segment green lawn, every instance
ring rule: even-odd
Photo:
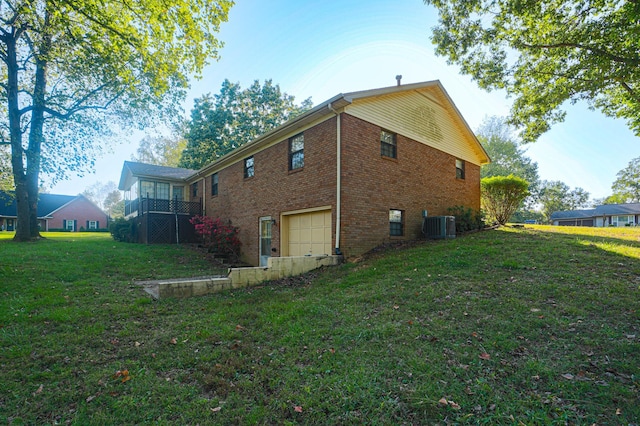
[[[187,247],[137,245],[113,242],[107,234],[46,234],[47,240],[24,244],[12,243],[10,233],[0,233],[0,422],[11,424],[250,424],[559,424],[638,425],[640,413],[640,229],[612,229],[530,226],[524,229],[504,228],[388,252],[284,282],[192,299],[154,301],[133,281],[209,274],[213,266]]]

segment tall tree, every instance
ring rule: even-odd
[[[492,162],[482,167],[481,172],[481,178],[496,176],[505,176],[512,175],[523,178],[528,182],[530,186],[529,190],[532,191],[538,186],[539,181],[538,168],[538,164],[525,155],[526,150],[522,148],[521,143],[515,135],[514,131],[505,118],[493,116],[485,119],[479,128],[476,133],[480,142],[491,159]]]
[[[208,94],[196,100],[186,130],[187,147],[183,152],[180,162],[181,167],[198,169],[226,154],[238,147],[273,129],[279,125],[311,108],[312,104],[310,97],[297,106],[293,96],[281,92],[279,85],[274,85],[271,80],[266,80],[262,86],[257,79],[248,89],[242,89],[239,84],[225,80],[219,93],[213,96]]]
[[[111,192],[118,191],[117,185],[114,181],[110,181],[103,183],[98,181],[91,185],[85,188],[85,189],[81,194],[86,197],[99,207],[105,211],[105,201]]]
[[[640,157],[630,160],[627,167],[618,172],[616,180],[612,184],[613,195],[616,196],[616,200],[620,202],[640,202]]]
[[[640,2],[607,0],[600,1],[558,0],[527,1],[461,0],[425,0],[425,3],[435,6],[439,13],[439,25],[433,30],[432,40],[436,46],[436,53],[447,58],[449,63],[459,65],[463,73],[468,74],[484,89],[504,89],[515,98],[511,111],[510,121],[523,130],[522,135],[525,141],[534,141],[554,123],[562,121],[566,115],[561,106],[566,102],[586,101],[590,107],[599,109],[606,115],[625,119],[632,130],[640,136],[640,37],[638,21],[640,14]]]
[[[558,211],[564,211],[573,210],[585,207],[589,204],[589,193],[583,189],[578,187],[572,190],[568,185],[560,181],[545,181],[542,182],[539,194],[539,201],[542,206],[542,212],[547,222],[550,218],[552,213]]]
[[[105,198],[103,204],[104,211],[108,214],[110,218],[115,218],[124,217],[124,200],[120,191],[116,189],[116,190],[110,192]]]
[[[183,152],[186,147],[187,143],[186,139],[177,136],[169,137],[164,136],[160,137],[145,136],[140,142],[135,156],[131,156],[133,161],[163,166],[174,167],[178,167]]]
[[[19,241],[29,240],[39,236],[36,210],[40,173],[44,172],[54,180],[64,178],[70,171],[81,172],[92,167],[96,153],[96,137],[112,134],[115,124],[142,127],[154,118],[176,116],[175,107],[185,97],[189,76],[198,76],[209,58],[215,58],[221,45],[215,36],[220,24],[226,20],[232,0],[214,0],[205,3],[194,0],[177,0],[170,2],[147,0],[128,2],[120,0],[33,0],[0,0],[0,98],[3,113],[0,117],[0,141],[11,146],[11,162],[16,191],[18,221],[15,239]]]

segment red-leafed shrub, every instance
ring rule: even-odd
[[[202,242],[209,252],[217,253],[231,257],[237,260],[240,255],[241,242],[238,237],[239,228],[226,224],[219,218],[213,218],[206,216],[194,216],[190,221],[195,227],[196,233],[202,237]]]

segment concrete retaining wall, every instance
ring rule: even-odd
[[[266,267],[231,268],[227,277],[205,277],[137,282],[137,284],[142,285],[145,291],[157,299],[171,297],[180,298],[204,295],[230,289],[249,287],[264,282],[292,276],[300,275],[323,266],[339,265],[342,261],[342,256],[332,256],[324,255],[322,256],[278,257],[272,257],[268,259],[268,263]]]

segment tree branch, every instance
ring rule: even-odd
[[[61,3],[65,4],[75,11],[83,16],[88,20],[93,23],[111,32],[119,37],[133,48],[138,48],[135,38],[129,36],[106,22],[103,22],[85,11],[82,7],[78,5],[72,0],[60,0]]]
[[[625,81],[617,80],[619,84],[623,87],[636,102],[640,103],[640,97],[634,90],[634,89],[629,86]]]
[[[524,48],[535,50],[534,49],[542,50],[541,49],[549,50],[569,47],[573,48],[586,50],[607,58],[615,62],[623,63],[629,65],[640,66],[640,58],[630,58],[614,55],[602,49],[595,47],[583,45],[579,43],[574,43],[566,42],[550,44],[530,44],[519,42],[521,43],[516,43]]]

